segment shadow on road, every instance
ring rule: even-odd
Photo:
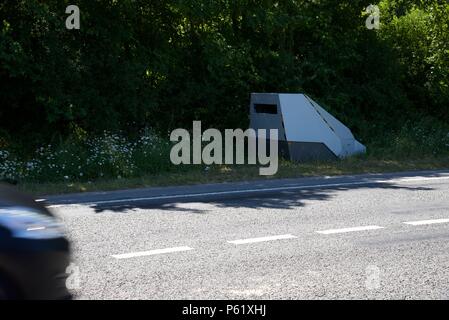
[[[127,202],[111,204],[103,204],[89,205],[97,213],[106,211],[119,212],[147,209],[166,210],[170,212],[204,214],[210,211],[206,205],[204,209],[192,205],[190,208],[188,204],[201,203],[223,208],[282,209],[291,209],[306,206],[308,201],[329,201],[335,196],[337,192],[354,190],[359,189],[377,189],[404,190],[412,192],[419,191],[430,191],[434,188],[426,187],[418,187],[404,186],[393,183],[384,182],[380,183],[367,180],[366,184],[349,185],[347,186],[313,187],[309,189],[288,190],[273,192],[260,192],[253,194],[240,194],[200,197],[182,199],[166,200],[159,200]]]

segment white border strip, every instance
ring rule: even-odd
[[[190,194],[168,195],[150,197],[146,197],[125,199],[110,200],[89,202],[83,202],[71,204],[63,204],[53,205],[47,206],[50,208],[83,205],[92,205],[105,204],[122,203],[155,200],[178,199],[220,195],[253,193],[262,192],[279,191],[290,190],[307,189],[327,187],[334,187],[352,185],[360,185],[369,184],[372,182],[362,182],[343,183],[331,184],[309,185],[303,186],[281,187],[269,188],[249,189],[237,190],[223,191],[200,193]]]
[[[330,183],[326,184],[306,185],[266,188],[248,189],[223,191],[188,194],[166,195],[148,197],[115,199],[115,200],[92,201],[73,203],[50,205],[46,207],[53,208],[72,206],[93,205],[137,202],[141,201],[162,200],[192,198],[198,197],[222,195],[241,194],[262,192],[283,191],[294,190],[309,189],[333,187],[338,187],[356,185],[366,185],[380,183],[389,183],[413,181],[427,181],[449,179],[449,175],[444,177],[439,177],[423,178],[417,177],[405,178],[401,178],[386,180],[358,181],[354,182]],[[43,201],[45,199],[39,199],[39,201]]]

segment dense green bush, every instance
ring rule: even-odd
[[[139,138],[132,140],[121,135],[104,132],[103,134],[95,138],[79,136],[73,136],[69,139],[57,145],[48,145],[38,148],[32,156],[27,158],[22,158],[7,151],[0,150],[0,179],[36,181],[85,181],[104,178],[126,178],[139,176],[143,174],[165,172],[174,168],[169,157],[171,145],[169,141],[159,138],[150,131],[146,130]]]
[[[80,131],[91,137],[100,137],[103,131],[122,132],[128,142],[145,127],[152,127],[160,136],[177,127],[191,128],[192,120],[201,120],[204,127],[231,128],[248,126],[249,92],[307,92],[349,126],[361,141],[380,150],[388,149],[397,138],[397,150],[410,150],[415,147],[424,152],[441,152],[440,146],[433,150],[421,150],[422,145],[405,141],[417,141],[406,128],[422,127],[421,118],[425,116],[426,128],[437,122],[444,126],[449,123],[449,4],[444,0],[382,0],[379,4],[381,11],[381,30],[367,30],[363,10],[370,2],[362,0],[346,0],[340,1],[276,0],[181,0],[151,1],[141,0],[101,1],[77,0],[81,13],[81,30],[65,30],[65,7],[70,4],[68,0],[28,1],[1,1],[0,9],[0,150],[20,149],[14,153],[20,158],[34,158],[33,150],[42,145],[62,146]],[[105,164],[104,173],[113,176],[135,174],[135,168],[128,163],[128,156],[98,145],[108,155],[113,154],[116,162]],[[74,176],[78,169],[70,164],[71,153],[87,161],[86,147],[78,141],[69,144],[73,150],[54,154],[56,163],[67,163],[64,175]],[[141,171],[157,171],[166,168],[165,160],[146,162],[145,153],[136,151],[133,160]],[[48,168],[43,171],[40,176],[51,176],[54,168]],[[88,176],[95,176],[98,168],[91,167],[92,171],[83,172]],[[101,142],[109,145],[126,141]],[[0,165],[7,166],[4,154]],[[444,134],[433,134],[436,140]]]
[[[379,136],[378,140],[373,142],[368,146],[369,153],[377,158],[392,159],[418,159],[422,157],[426,157],[445,156],[449,155],[449,125],[436,120],[434,118],[422,116],[422,118],[408,121],[402,124],[401,128],[394,132],[388,132],[383,136]]]

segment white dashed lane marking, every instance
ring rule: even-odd
[[[449,219],[434,219],[432,220],[424,220],[416,221],[404,222],[405,224],[417,226],[420,225],[441,224],[439,223],[449,223]]]
[[[336,234],[340,233],[357,232],[362,231],[375,230],[384,228],[385,227],[377,226],[362,226],[358,227],[354,227],[338,229],[331,229],[327,230],[317,231],[315,232],[322,234]]]
[[[292,239],[297,238],[296,236],[289,234],[284,235],[270,236],[264,237],[252,238],[229,241],[226,241],[229,243],[238,245],[243,244],[253,243],[270,241],[281,240]]]
[[[186,246],[181,246],[183,247],[177,247],[147,251],[138,252],[134,252],[123,254],[113,255],[111,256],[117,259],[127,259],[137,257],[154,255],[171,253],[178,252],[193,250],[194,249]]]
[[[138,252],[134,252],[122,254],[113,255],[111,256],[117,259],[126,259],[138,257],[155,255],[194,250],[193,248],[186,246],[177,247]],[[285,235],[280,235],[243,239],[227,241],[228,243],[238,245],[262,242],[281,240],[295,239],[298,237],[291,234],[283,234]],[[373,230],[384,229],[385,227],[374,225],[363,226],[323,230],[314,232],[325,235],[355,232],[368,231]],[[423,220],[404,222],[402,223],[415,226],[424,225],[449,223],[449,217],[444,219]]]

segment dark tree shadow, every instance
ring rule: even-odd
[[[168,212],[205,214],[211,210],[199,208],[186,208],[184,204],[195,203],[200,203],[209,204],[221,208],[238,208],[265,209],[291,209],[306,206],[306,202],[311,201],[329,201],[335,196],[337,192],[359,189],[376,189],[405,190],[410,192],[421,191],[429,191],[434,189],[427,187],[419,187],[401,186],[393,183],[385,182],[374,182],[367,179],[366,184],[361,183],[356,185],[341,186],[317,187],[306,188],[295,190],[287,190],[276,192],[259,192],[252,194],[236,194],[215,196],[187,198],[185,199],[179,198],[172,200],[154,200],[148,201],[144,200],[130,203],[124,200],[123,204],[118,203],[112,204],[98,204],[89,206],[97,213],[108,211],[116,212],[118,213],[131,210],[147,210],[151,209],[164,210]]]

